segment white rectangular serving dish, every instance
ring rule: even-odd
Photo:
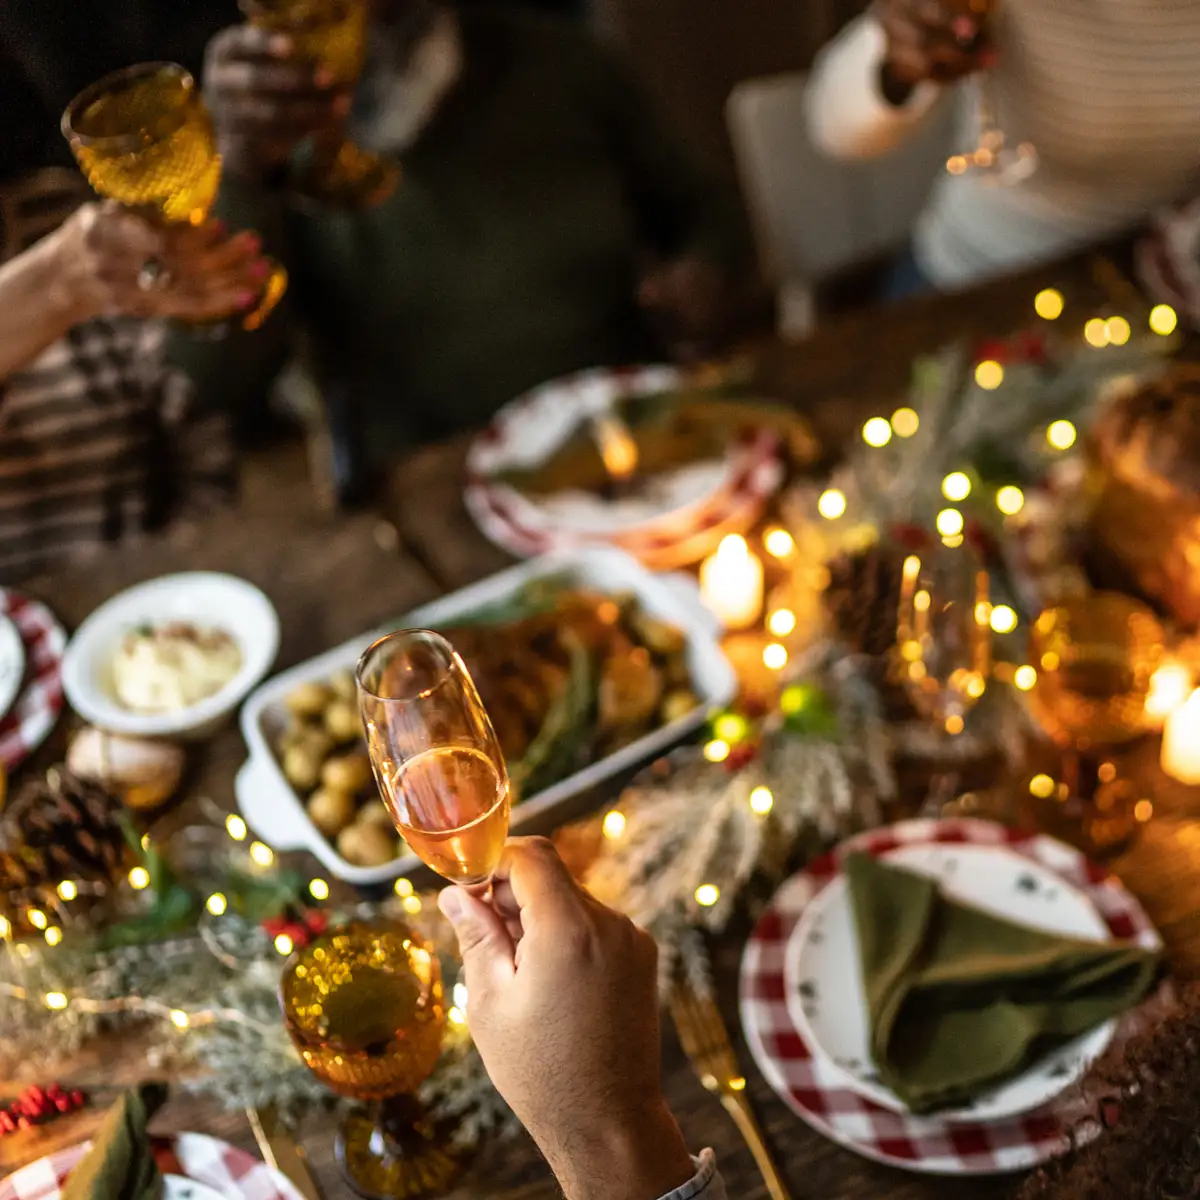
[[[713,712],[730,704],[737,690],[736,675],[720,648],[718,623],[702,605],[695,582],[686,575],[653,575],[631,557],[614,549],[571,550],[534,559],[414,610],[391,626],[368,632],[264,682],[247,700],[241,712],[241,727],[251,755],[237,775],[235,790],[240,811],[256,834],[278,851],[310,850],[332,875],[356,885],[384,884],[419,867],[419,859],[410,855],[376,867],[355,866],[343,859],[309,819],[301,799],[285,778],[270,745],[282,733],[286,719],[284,698],[303,682],[326,679],[337,671],[354,668],[363,650],[382,634],[399,627],[438,627],[504,600],[535,579],[569,573],[583,585],[607,592],[631,592],[648,613],[678,626],[687,637],[687,660],[694,690],[702,702],[692,712],[520,802],[511,812],[514,832],[535,818],[549,814],[582,792],[658,754],[701,727]]]

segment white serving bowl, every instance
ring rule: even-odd
[[[279,643],[279,621],[273,605],[262,591],[239,577],[213,572],[189,572],[159,577],[122,592],[92,612],[70,640],[63,661],[63,686],[68,701],[77,713],[92,724],[112,732],[143,737],[198,738],[212,732],[265,676],[275,660]],[[238,644],[243,662],[237,675],[221,690],[184,710],[160,713],[133,712],[121,705],[115,697],[111,664],[125,634],[140,625],[157,625],[178,621],[225,630]]]

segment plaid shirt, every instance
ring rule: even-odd
[[[197,412],[189,380],[165,362],[165,323],[114,317],[78,325],[24,368],[0,383],[0,582],[11,582],[52,567],[65,559],[162,524],[185,504],[228,498],[233,480],[233,457],[226,415]],[[71,172],[52,170],[0,192],[1,258],[11,257],[54,228],[83,198],[82,181]]]

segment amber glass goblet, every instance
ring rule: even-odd
[[[409,1198],[444,1190],[457,1168],[453,1159],[438,1142],[435,1129],[423,1119],[414,1092],[432,1072],[440,1055],[446,1012],[440,968],[434,951],[404,924],[385,920],[356,921],[334,929],[293,955],[284,969],[280,995],[286,1028],[305,1065],[334,1093],[373,1104],[373,1110],[350,1112],[338,1133],[337,1154],[347,1179],[361,1196]]]
[[[504,757],[484,706],[462,659],[442,635],[426,630],[403,630],[380,639],[364,652],[357,669],[358,696],[372,765],[380,792],[397,828],[413,851],[431,868],[454,883],[486,891],[505,845],[510,817],[510,784]]]
[[[1150,728],[1145,706],[1153,675],[1163,656],[1165,631],[1154,613],[1141,603],[1118,593],[1099,592],[1066,600],[1040,614],[1033,624],[1030,645],[1032,662],[1038,673],[1037,683],[1029,695],[1030,711],[1043,731],[1062,752],[1063,818],[1078,819],[1092,851],[1098,853],[1126,842],[1135,830],[1134,808],[1138,795],[1130,782],[1118,778],[1115,764],[1106,761],[1113,750],[1145,735]]]
[[[300,57],[331,72],[334,85],[349,87],[357,82],[365,59],[368,10],[366,0],[241,0],[242,11],[253,25],[290,37]],[[292,184],[298,194],[322,206],[359,210],[379,203],[394,190],[400,173],[396,164],[360,148],[343,136],[315,139],[312,159],[299,171]]]
[[[219,190],[222,162],[216,148],[211,118],[191,74],[179,64],[158,62],[135,65],[104,77],[74,97],[62,116],[62,130],[85,177],[97,194],[163,223],[199,225],[205,222]],[[258,329],[287,289],[287,273],[275,262],[255,310],[240,319],[245,329]]]

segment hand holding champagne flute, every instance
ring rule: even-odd
[[[404,630],[382,637],[364,652],[356,672],[360,708],[374,774],[383,800],[398,830],[415,853],[434,871],[456,884],[485,889],[501,857],[509,826],[510,786],[504,758],[490,720],[463,661],[446,639],[428,630]]]

